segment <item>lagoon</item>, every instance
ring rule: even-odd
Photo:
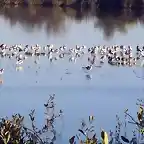
[[[89,115],[94,115],[97,130],[99,133],[102,126],[107,131],[115,128],[115,115],[118,114],[123,118],[123,112],[127,107],[133,116],[136,116],[137,107],[135,106],[137,98],[143,98],[143,86],[144,82],[142,79],[138,79],[133,72],[135,69],[139,75],[143,75],[143,68],[131,67],[112,67],[106,64],[101,68],[94,68],[89,74],[92,78],[91,80],[87,80],[84,73],[81,68],[83,65],[87,65],[87,60],[85,57],[79,60],[75,63],[69,63],[67,59],[59,60],[53,63],[50,63],[47,58],[42,57],[38,65],[34,64],[34,58],[30,58],[23,63],[23,71],[19,72],[15,71],[15,62],[16,61],[2,58],[0,62],[1,67],[5,69],[5,71],[2,77],[4,81],[0,88],[0,116],[11,116],[12,113],[20,113],[26,117],[31,109],[36,109],[37,125],[40,126],[44,121],[44,109],[43,104],[48,99],[49,94],[56,93],[56,105],[57,109],[62,109],[64,112],[63,124],[60,124],[59,131],[62,131],[62,136],[58,140],[58,144],[63,143],[64,144],[68,143],[68,138],[75,134],[80,124],[81,119],[87,119]],[[89,13],[83,14],[85,18],[80,18],[83,20],[77,20],[76,13],[75,11],[69,10],[65,13],[61,10],[57,9],[50,9],[38,8],[34,9],[20,8],[12,8],[8,9],[4,9],[0,14],[0,19],[1,43],[12,44],[22,43],[23,44],[39,44],[44,45],[53,43],[54,45],[59,46],[65,43],[68,47],[72,47],[78,44],[84,44],[89,47],[95,44],[98,45],[126,44],[127,45],[131,44],[134,48],[138,44],[143,44],[144,31],[142,23],[136,19],[134,26],[129,25],[127,26],[122,18],[116,18],[116,20],[112,19],[112,17],[104,18],[99,18]],[[65,73],[67,68],[71,74],[67,75]],[[59,17],[54,13],[59,12]],[[26,118],[26,122],[28,123],[28,118]],[[48,10],[47,16],[45,15]],[[72,16],[70,17],[70,11]]]

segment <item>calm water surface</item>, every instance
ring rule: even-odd
[[[44,110],[43,103],[48,99],[48,95],[52,93],[56,93],[56,99],[57,109],[63,109],[64,113],[64,123],[62,126],[63,132],[61,143],[67,143],[67,139],[74,134],[75,134],[82,118],[86,119],[90,114],[95,115],[97,131],[99,132],[101,127],[105,128],[108,132],[110,128],[114,129],[115,125],[115,114],[117,113],[123,118],[123,112],[125,108],[129,108],[132,114],[136,115],[135,103],[137,98],[143,98],[143,86],[144,82],[140,79],[136,78],[133,72],[133,68],[121,68],[111,67],[107,65],[101,68],[94,69],[89,73],[92,77],[92,80],[86,80],[85,75],[81,68],[82,66],[87,64],[87,60],[85,58],[78,60],[76,64],[70,63],[66,60],[61,60],[54,63],[50,64],[46,58],[41,58],[39,66],[33,63],[33,58],[29,58],[23,65],[24,71],[20,72],[16,72],[14,67],[15,63],[13,60],[1,59],[1,67],[5,68],[5,72],[3,76],[4,83],[1,87],[0,96],[1,105],[0,106],[0,116],[4,116],[6,115],[11,116],[11,114],[19,112],[24,115],[27,115],[31,109],[36,108],[37,122],[39,127],[43,122]],[[0,14],[0,29],[1,33],[0,38],[2,42],[9,44],[21,43],[24,44],[43,44],[41,45],[52,43],[58,46],[62,44],[65,44],[70,47],[74,46],[76,44],[84,44],[88,46],[91,46],[95,44],[131,44],[134,46],[138,44],[143,44],[144,33],[142,16],[138,17],[130,15],[123,14],[117,17],[108,16],[106,17],[102,16],[96,17],[95,14],[85,13],[80,14],[73,10],[68,10],[65,12],[59,9],[47,9],[35,8],[31,9],[21,8],[13,8],[9,9],[3,9]],[[67,68],[72,74],[68,75],[64,75]],[[139,74],[142,74],[142,69],[138,69]],[[55,14],[59,12],[59,16]]]

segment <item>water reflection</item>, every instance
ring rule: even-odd
[[[104,70],[105,75],[107,74],[110,76],[104,69],[109,70],[109,66],[113,72],[113,67],[119,67],[120,71],[125,70],[129,67],[130,72],[133,68],[133,75],[136,75],[136,77],[142,77],[140,72],[143,68],[144,64],[144,50],[143,46],[137,46],[137,52],[133,51],[131,46],[127,46],[123,45],[120,46],[116,45],[109,46],[103,45],[105,46],[99,46],[87,47],[83,45],[79,46],[77,45],[73,48],[65,46],[55,47],[55,45],[49,45],[45,46],[35,45],[31,46],[27,45],[26,46],[22,45],[14,45],[10,46],[3,44],[0,47],[0,56],[2,65],[0,71],[0,76],[3,76],[4,71],[4,80],[7,79],[6,74],[10,75],[10,80],[13,75],[22,77],[22,75],[27,77],[30,70],[36,84],[42,83],[39,81],[42,77],[46,80],[47,77],[55,78],[59,81],[64,81],[70,78],[72,79],[77,76],[74,74],[78,73],[86,80],[93,80],[94,76],[97,75],[101,78],[102,77],[101,72]],[[57,70],[52,71],[55,66]],[[21,71],[21,74],[17,74],[20,73],[14,71]],[[63,53],[63,57],[59,56]],[[61,71],[58,75],[57,71]],[[14,72],[9,71],[11,66],[11,70]],[[45,78],[44,73],[47,74]],[[102,71],[99,73],[98,75],[98,71]],[[9,78],[7,82],[9,84]],[[73,67],[75,63],[75,68]],[[33,68],[34,70],[36,72],[33,72]],[[53,73],[56,72],[56,75]],[[30,77],[29,81],[32,78]],[[74,73],[74,69],[76,73]]]
[[[106,14],[100,11],[94,12],[96,11],[80,11],[82,12],[72,9],[66,9],[64,10],[60,8],[52,8],[32,7],[27,8],[21,7],[9,8],[3,7],[0,12],[1,16],[2,16],[7,20],[10,22],[11,26],[13,26],[17,23],[18,23],[23,26],[23,27],[27,32],[31,32],[37,29],[39,30],[44,27],[48,34],[55,35],[59,35],[66,32],[70,27],[70,25],[67,25],[67,21],[70,19],[75,21],[79,23],[83,23],[83,20],[88,21],[92,21],[93,23],[94,28],[97,28],[102,30],[105,38],[109,39],[113,37],[114,33],[119,32],[126,34],[128,32],[128,28],[131,27],[136,26],[139,21],[141,25],[142,24],[144,23],[143,16],[142,12],[128,11],[130,10],[120,12],[115,14]]]
[[[39,29],[39,30],[43,27],[45,27],[45,31],[46,29],[47,33],[54,34],[60,34],[60,33],[65,31],[65,16],[62,10],[58,8],[53,9],[51,8],[47,8],[35,7],[29,8],[18,7],[14,8],[3,8],[0,13],[3,15],[6,20],[8,20],[11,25],[12,26],[13,26],[17,23],[20,23],[27,32],[31,32],[35,30],[35,29]]]

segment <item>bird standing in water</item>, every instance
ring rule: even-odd
[[[89,71],[92,70],[92,65],[89,65],[85,67],[81,67],[84,69]]]

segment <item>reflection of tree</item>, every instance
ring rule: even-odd
[[[128,33],[127,32],[129,27],[134,26],[137,24],[137,20],[139,20],[142,25],[144,22],[144,18],[142,14],[142,12],[134,12],[126,10],[119,13],[107,14],[101,13],[103,12],[98,11],[94,14],[90,11],[79,11],[72,9],[68,8],[63,10],[59,8],[45,8],[32,6],[26,8],[22,7],[10,8],[2,8],[0,11],[0,15],[5,17],[5,19],[9,20],[11,25],[12,26],[16,24],[16,23],[20,23],[23,27],[26,30],[30,32],[34,30],[35,28],[39,29],[43,27],[45,27],[48,34],[56,34],[54,35],[60,34],[65,32],[66,23],[66,19],[69,20],[69,19],[74,20],[80,23],[84,20],[88,21],[90,20],[94,22],[94,27],[102,30],[106,39],[110,39],[114,34],[116,32]]]
[[[130,27],[132,25],[136,25],[137,21],[137,17],[135,16],[134,15],[132,12],[128,11],[125,11],[121,13],[115,16],[115,15],[99,14],[97,12],[97,18],[98,18],[94,25],[95,28],[99,28],[102,29],[106,38],[109,38],[113,36],[115,32],[127,33],[128,29],[127,31],[127,26]]]
[[[112,37],[114,33],[115,27],[115,25],[112,25],[113,21],[111,24],[111,20],[108,18],[110,17],[106,18],[105,18],[97,20],[95,24],[94,25],[95,28],[99,28],[103,30],[104,34],[106,37],[107,38]]]
[[[82,22],[84,20],[88,21],[89,20],[92,18],[91,12],[89,11],[84,11],[80,12],[82,11],[77,11],[73,9],[67,8],[65,11],[66,14],[68,18],[69,18],[78,22]]]
[[[15,8],[6,8],[1,11],[0,12],[1,15],[4,15],[5,18],[9,20],[10,24],[20,23],[27,31],[33,31],[31,30],[35,28],[39,29],[43,26],[45,26],[47,32],[49,33],[58,34],[63,31],[64,31],[65,27],[65,23],[64,25],[65,19],[65,15],[61,9],[59,8],[50,8],[34,7],[26,8],[19,7]]]
[[[140,11],[138,14],[137,12],[138,18],[138,19],[141,25],[144,26],[144,14],[143,16],[144,10]]]
[[[59,33],[60,33],[64,31],[65,29],[65,17],[66,19],[65,15],[61,9],[52,9],[50,14],[48,15],[49,19],[47,19],[46,26],[47,32],[50,33],[54,33],[52,34]]]
[[[102,30],[105,38],[108,39],[112,38],[115,32],[118,32],[126,34],[128,32],[128,28],[136,26],[138,19],[142,25],[143,23],[144,25],[144,17],[142,15],[142,11],[136,12],[138,11],[135,11],[125,10],[120,12],[114,13],[104,13],[100,11],[95,11],[97,12],[93,15],[90,11],[88,12],[81,12],[80,11],[78,15],[77,12],[70,13],[66,12],[68,16],[76,20],[81,21],[84,19],[91,19],[94,23],[94,28],[98,28],[98,29]]]

